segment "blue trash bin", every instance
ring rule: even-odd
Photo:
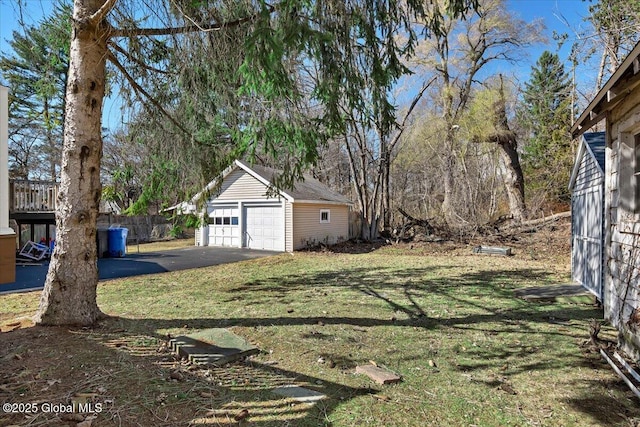
[[[120,228],[114,227],[108,229],[108,248],[109,256],[114,257],[124,257],[126,250],[126,240],[128,232],[128,228]]]

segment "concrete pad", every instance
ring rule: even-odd
[[[246,341],[245,339],[223,328],[211,328],[185,336],[179,336],[170,340],[170,346],[174,352],[194,363],[201,364],[222,365],[241,358],[258,353],[259,349]]]
[[[299,402],[312,403],[326,398],[326,395],[319,392],[302,387],[293,385],[286,385],[272,390],[273,393],[286,397],[291,398]]]
[[[515,296],[529,301],[548,302],[560,301],[575,302],[589,302],[587,298],[594,299],[593,295],[580,285],[576,284],[564,284],[562,285],[555,285],[540,287],[535,287],[519,289],[514,291]]]

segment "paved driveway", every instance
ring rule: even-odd
[[[100,280],[134,276],[198,268],[274,255],[278,252],[233,248],[211,247],[198,247],[194,246],[185,248],[157,252],[143,253],[129,253],[123,258],[103,258],[98,260],[99,276]],[[5,284],[0,284],[0,293],[17,292],[42,289],[44,284],[48,268],[48,262],[44,262],[40,265],[16,266],[16,282]]]

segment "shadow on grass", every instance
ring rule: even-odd
[[[91,396],[92,402],[103,404],[96,421],[100,425],[132,425],[183,426],[196,424],[239,425],[238,418],[247,410],[245,423],[256,426],[331,426],[326,417],[337,405],[354,398],[378,392],[368,387],[352,387],[253,361],[239,362],[220,367],[188,365],[178,360],[170,353],[157,351],[158,340],[113,327],[133,326],[135,320],[119,319],[106,319],[96,328],[73,329],[49,327],[33,327],[0,334],[1,379],[0,400],[13,403],[44,402],[65,406],[78,396]],[[325,394],[327,398],[313,405],[294,401],[272,393],[272,389],[294,384]],[[69,425],[67,421],[82,420],[69,417],[68,410],[61,413],[42,411],[27,417],[28,425]],[[23,425],[25,414],[4,412],[0,416],[0,425]],[[26,343],[31,347],[38,346],[45,355],[44,360],[36,359],[32,351],[26,348]]]
[[[563,400],[566,404],[583,413],[588,415],[603,425],[607,425],[634,426],[640,424],[640,415],[637,410],[637,398],[626,386],[623,382],[616,380],[609,381],[592,381],[588,387],[588,393],[584,393],[579,397]],[[628,395],[628,399],[621,405],[620,400],[613,397],[610,392],[616,389]]]
[[[520,335],[543,334],[576,339],[576,333],[561,327],[541,331],[535,324],[549,325],[552,320],[585,320],[600,316],[598,310],[577,306],[542,305],[514,299],[513,290],[523,284],[549,283],[551,279],[547,272],[537,269],[469,271],[456,275],[446,274],[441,267],[399,269],[361,266],[314,273],[299,273],[251,281],[224,292],[230,297],[219,304],[235,304],[241,306],[272,306],[289,303],[295,299],[292,294],[302,292],[307,297],[320,299],[318,306],[301,315],[296,312],[280,315],[272,308],[273,316],[206,316],[175,318],[109,318],[103,324],[103,329],[81,331],[79,335],[107,347],[108,357],[121,358],[123,353],[141,358],[142,369],[156,370],[158,365],[167,364],[166,356],[156,354],[149,343],[136,344],[136,340],[151,337],[161,342],[167,338],[157,331],[177,329],[200,329],[237,326],[254,327],[317,325],[347,325],[359,328],[381,327],[408,328],[422,330],[471,331],[491,334],[512,333]],[[368,388],[359,388],[264,364],[253,362],[212,369],[210,374],[220,395],[208,402],[189,392],[190,385],[173,384],[190,398],[197,401],[198,410],[193,417],[215,425],[238,425],[234,417],[243,409],[248,409],[251,426],[284,426],[283,420],[293,425],[305,426],[330,425],[329,418],[338,406],[360,396],[376,392]],[[542,351],[525,344],[516,348],[504,348],[498,344],[485,348],[468,350],[466,355],[472,362],[459,364],[458,371],[498,369],[506,359],[527,356]],[[341,311],[342,315],[323,314],[320,310],[330,304],[334,292],[348,291],[349,295],[366,297],[379,304],[379,311],[361,317],[349,315],[348,307]],[[315,405],[293,404],[270,393],[271,388],[292,383],[303,385],[326,394],[329,398]],[[508,368],[508,374],[554,369],[572,364],[579,367],[582,362],[578,356],[564,361],[543,360]],[[319,346],[332,339],[331,333],[305,331],[300,339],[315,340]],[[351,368],[357,363],[346,354],[323,353],[341,366]],[[445,301],[449,311],[436,317],[431,309],[434,299]],[[575,398],[570,402],[576,409],[593,416],[589,402]],[[602,408],[611,407],[606,394],[598,393],[591,405]],[[353,302],[336,298],[344,305]],[[201,387],[208,383],[199,377]]]

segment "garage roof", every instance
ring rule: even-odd
[[[304,180],[296,183],[293,189],[279,189],[279,194],[291,202],[306,203],[353,204],[350,200],[344,196],[332,190],[324,184],[305,173]],[[267,167],[258,165],[254,165],[250,166],[238,160],[236,160],[233,164],[224,171],[221,176],[213,180],[201,191],[190,200],[189,204],[193,205],[202,198],[202,196],[214,190],[229,174],[238,169],[243,170],[261,182],[267,187],[271,187],[273,177],[282,171]]]
[[[296,183],[293,189],[280,190],[281,194],[292,202],[325,202],[347,204],[353,203],[348,198],[332,190],[327,186],[309,175],[305,173],[304,180]],[[236,161],[237,165],[267,185],[271,185],[274,176],[282,171],[263,166],[255,165],[250,167],[240,161]]]

